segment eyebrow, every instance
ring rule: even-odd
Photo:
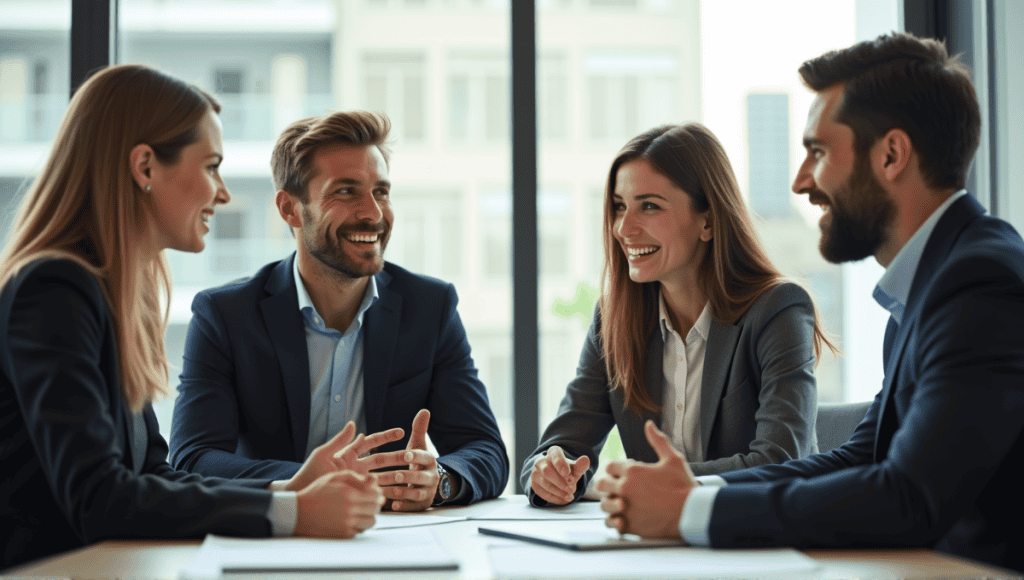
[[[668,201],[665,197],[659,194],[651,193],[647,193],[643,194],[640,194],[635,197],[635,199],[641,201],[653,198]],[[617,199],[621,200],[622,198],[621,194],[613,193],[612,195],[612,199]]]
[[[337,178],[327,182],[327,188],[331,188],[341,184],[348,185],[360,185],[364,183],[357,179],[351,178]],[[381,186],[389,188],[391,187],[391,182],[387,180],[379,180],[374,183],[375,186]]]
[[[809,137],[803,137],[803,146],[806,148],[810,148],[813,146],[821,146],[825,143],[820,139]]]

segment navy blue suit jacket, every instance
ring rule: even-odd
[[[170,459],[177,468],[222,477],[288,479],[299,469],[307,447],[310,412],[310,381],[305,332],[292,270],[292,258],[266,265],[254,277],[198,293],[193,302],[193,317],[188,330],[179,393],[174,412],[170,444]],[[479,381],[463,326],[456,310],[457,298],[453,285],[414,274],[388,262],[376,278],[379,298],[364,314],[364,393],[366,429],[371,433],[399,426],[407,431],[404,440],[380,447],[381,451],[402,449],[407,443],[413,418],[422,407],[432,412],[428,433],[440,455],[439,462],[459,474],[471,493],[463,498],[470,502],[498,496],[504,489],[510,469],[507,454],[483,384]]]
[[[148,404],[140,415],[129,412],[122,393],[119,357],[114,322],[97,279],[77,262],[45,259],[31,263],[5,284],[0,295],[0,551],[0,569],[109,538],[200,538],[208,533],[269,537],[272,528],[266,514],[272,493],[265,489],[270,480],[247,481],[210,478],[171,469],[166,461],[167,446],[160,434],[155,416]]]
[[[1024,505],[1018,470],[1024,465],[1024,242],[1008,223],[983,215],[984,209],[969,195],[957,200],[941,218],[928,241],[912,284],[901,325],[891,322],[884,344],[885,374],[883,388],[848,442],[834,451],[800,460],[723,474],[729,484],[716,496],[709,531],[713,547],[772,545],[850,547],[869,546],[921,546],[1016,569],[1024,569],[1024,535],[1020,528]]]

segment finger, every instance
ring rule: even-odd
[[[620,533],[625,533],[625,520],[620,516],[616,515],[614,516],[610,516],[606,518],[605,523],[606,527],[616,529]]]
[[[660,461],[665,461],[678,458],[682,458],[678,451],[671,445],[666,435],[657,428],[652,420],[648,420],[645,424],[645,435],[648,442],[657,454]]]
[[[432,454],[425,450],[417,449],[407,449],[403,456],[405,463],[409,464],[411,468],[426,469],[432,469],[436,472],[436,460]]]
[[[563,477],[567,477],[570,475],[571,469],[562,449],[558,446],[552,446],[545,455],[555,470]]]
[[[392,508],[395,512],[410,512],[423,511],[430,507],[429,503],[424,501],[419,501],[415,502],[411,501],[395,501]]]
[[[418,486],[425,486],[432,485],[437,478],[428,471],[424,470],[399,470],[395,471],[390,471],[377,474],[377,481],[379,486],[407,485]]]
[[[355,446],[355,455],[361,456],[373,449],[385,444],[400,440],[404,435],[404,430],[400,428],[393,428],[385,431],[372,434],[368,436],[357,446]]]
[[[571,493],[575,487],[575,482],[570,483],[566,478],[557,472],[550,462],[545,462],[541,469],[540,474],[543,480],[561,489],[563,493]]]
[[[354,422],[349,421],[341,431],[335,435],[332,439],[327,442],[325,446],[332,452],[341,449],[346,446],[352,441],[352,437],[355,435],[356,427]]]
[[[421,409],[414,418],[412,425],[412,429],[407,449],[418,449],[427,450],[426,438],[430,417],[430,412],[426,409]]]
[[[571,475],[574,481],[578,480],[590,467],[590,460],[588,456],[584,455],[577,459],[572,466],[572,473]]]
[[[351,527],[358,531],[363,531],[372,527],[376,522],[375,515],[362,515],[351,518]]]
[[[394,502],[402,501],[421,502],[426,500],[431,497],[430,492],[423,488],[415,488],[400,486],[390,486],[381,488],[382,492],[386,498],[390,499]],[[398,510],[393,503],[391,509]]]
[[[550,481],[542,480],[531,484],[530,487],[534,488],[534,492],[542,499],[547,502],[556,504],[563,505],[572,501],[572,495],[561,488],[551,485]]]
[[[617,460],[609,463],[606,470],[608,475],[618,478],[623,476],[628,465],[626,461]]]
[[[595,490],[612,495],[619,495],[621,488],[621,479],[603,476],[596,479],[594,486]]]
[[[625,505],[621,497],[613,496],[606,496],[600,501],[600,506],[603,511],[611,515],[619,514],[624,511]]]
[[[360,460],[369,469],[374,470],[391,467],[404,467],[409,464],[404,458],[409,451],[405,450],[394,451],[372,454]]]

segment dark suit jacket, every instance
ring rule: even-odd
[[[264,489],[269,481],[236,481],[207,478],[172,470],[166,462],[167,448],[150,407],[139,416],[129,412],[122,396],[117,345],[112,318],[97,280],[77,263],[67,260],[44,260],[31,263],[7,283],[0,294],[0,534],[3,547],[2,568],[109,538],[170,538],[201,537],[208,533],[266,537],[272,532],[266,513],[272,493]]]
[[[179,468],[207,475],[288,479],[299,469],[307,447],[310,412],[310,382],[305,333],[292,271],[292,258],[267,265],[249,279],[199,293],[194,299],[171,435],[171,462]],[[453,285],[413,274],[389,262],[376,277],[379,298],[364,314],[364,392],[366,429],[371,433],[399,426],[407,431],[404,440],[379,448],[383,451],[405,448],[414,415],[423,407],[432,412],[428,432],[446,468],[459,474],[471,493],[463,498],[471,502],[500,495],[507,483],[509,464],[501,435],[471,357],[465,331],[456,310],[457,298]]]
[[[968,195],[948,207],[928,240],[898,330],[892,321],[885,342],[885,375],[883,388],[848,443],[827,454],[723,475],[730,484],[717,494],[710,524],[710,540],[714,547],[766,545],[857,547],[862,546],[920,546],[1024,570],[1024,535],[1020,530],[1023,507],[1019,470],[1024,463],[1024,243],[1010,224],[983,215],[984,209]]]
[[[704,362],[700,411],[701,426],[700,439],[706,461],[690,464],[696,475],[714,473],[807,456],[817,450],[814,426],[817,400],[814,366],[813,336],[814,308],[806,291],[796,284],[784,283],[766,292],[733,325],[711,320]],[[657,455],[647,442],[642,427],[649,418],[660,426],[663,415],[651,412],[640,415],[625,407],[623,390],[610,390],[600,339],[600,316],[596,313],[580,357],[576,378],[570,383],[555,420],[548,426],[535,453],[524,463],[520,482],[528,490],[533,465],[551,445],[559,445],[572,460],[585,454],[590,457],[591,467],[578,484],[576,498],[582,496],[597,467],[597,458],[612,427],[617,425],[627,456],[645,462],[657,462]],[[645,389],[653,401],[661,406],[663,397],[663,338],[658,326],[649,338],[646,356]],[[545,504],[530,489],[529,495],[535,506]]]

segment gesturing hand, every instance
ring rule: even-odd
[[[340,538],[350,538],[374,525],[375,517],[384,501],[384,497],[372,476],[358,474],[348,470],[326,474],[319,478],[297,493],[298,515],[294,532],[296,536]]]
[[[357,427],[350,420],[336,436],[326,443],[316,448],[306,460],[295,475],[279,488],[289,491],[300,491],[326,474],[343,470],[350,470],[359,474],[366,474],[372,469],[379,467],[379,461],[374,455],[364,458],[360,457],[381,445],[400,440],[405,432],[400,428],[394,428],[367,436],[362,434],[352,440]]]
[[[550,504],[559,505],[564,505],[572,502],[577,488],[577,483],[590,466],[589,456],[584,455],[575,460],[568,460],[560,446],[553,446],[547,450],[546,454],[535,463],[531,473],[530,485],[536,495]]]
[[[655,427],[653,421],[648,420],[645,426],[646,438],[659,457],[659,462],[652,464],[616,461],[609,464],[607,476],[599,478],[595,484],[595,489],[608,493],[601,503],[602,510],[609,514],[606,520],[606,525],[623,533],[630,533],[650,538],[680,538],[678,526],[683,506],[691,490],[697,483],[683,456],[673,448],[665,435]]]
[[[395,511],[423,511],[432,505],[440,478],[437,471],[437,465],[435,457],[427,451],[426,436],[430,418],[430,411],[421,408],[414,419],[409,441],[402,458],[408,466],[408,470],[402,470],[382,472],[377,475],[378,484],[382,487],[384,496],[391,501],[391,509]]]

